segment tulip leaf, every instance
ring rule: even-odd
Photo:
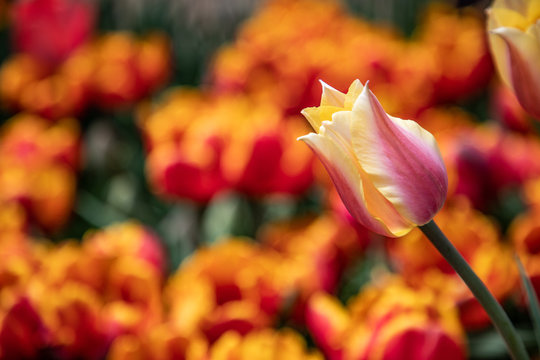
[[[496,219],[505,233],[515,217],[523,212],[527,208],[523,201],[521,188],[511,187],[506,188],[498,194],[498,198],[491,204],[491,208],[487,209],[487,213]]]
[[[163,240],[165,246],[167,250],[169,268],[170,272],[175,271],[184,258],[193,252],[196,249],[198,232],[197,223],[198,209],[193,205],[186,202],[180,202],[172,207],[163,218],[161,218],[155,229]]]
[[[539,350],[540,348],[540,308],[539,301],[531,281],[527,274],[525,269],[518,255],[516,253],[515,258],[519,271],[521,279],[522,285],[526,293],[529,310],[533,325],[535,338]]]
[[[91,193],[81,190],[79,190],[75,212],[89,223],[96,227],[104,227],[112,224],[116,222],[121,222],[127,220],[126,215],[122,213],[112,206],[102,201]]]
[[[510,360],[507,348],[500,334],[496,330],[493,329],[477,333],[468,334],[469,354],[469,360]],[[527,349],[534,347],[534,336],[530,329],[517,328],[518,335],[523,341]]]
[[[296,202],[294,198],[285,196],[274,196],[269,199],[263,203],[263,209],[262,220],[264,223],[268,222],[272,222],[285,220],[293,217],[296,209]]]
[[[251,236],[254,232],[254,225],[255,217],[249,203],[246,198],[234,193],[226,193],[215,197],[209,204],[202,216],[201,221],[201,241],[205,244],[211,244],[223,238],[230,236]]]
[[[372,279],[374,273],[381,271],[389,271],[383,249],[379,248],[372,248],[368,253],[357,261],[350,265],[345,271],[338,286],[338,297],[343,303],[347,303],[350,298],[357,295],[364,285],[368,284]]]

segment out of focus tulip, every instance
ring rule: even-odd
[[[450,170],[454,172],[455,180],[454,195],[465,195],[471,200],[474,206],[480,209],[484,209],[496,201],[503,190],[512,187],[519,186],[540,175],[540,143],[535,136],[504,132],[500,128],[493,126],[477,126],[468,131],[462,132],[446,143],[445,152],[445,159]]]
[[[34,83],[45,75],[46,71],[40,63],[32,57],[26,54],[19,54],[8,59],[3,63],[0,69],[0,93],[2,96],[2,101],[3,105],[13,105],[18,104],[23,93],[28,86]]]
[[[54,72],[50,72],[40,63],[27,54],[17,54],[7,60],[0,69],[0,92],[4,105],[17,110],[23,110],[40,115],[49,119],[56,120],[68,116],[74,115],[81,111],[88,101],[88,90],[89,74],[93,69],[93,63],[89,63],[85,58],[88,52],[81,49],[72,54],[67,60],[56,68]]]
[[[306,147],[294,141],[294,136],[305,132],[304,125],[293,117],[285,117],[275,105],[258,101],[246,95],[213,95],[209,93],[182,89],[169,93],[161,105],[144,116],[141,123],[148,146],[147,172],[157,194],[170,198],[186,198],[201,202],[207,202],[220,191],[231,189],[253,196],[262,196],[279,193],[296,195],[305,191],[313,181],[313,155]]]
[[[221,119],[219,124],[224,142],[224,147],[221,159],[221,167],[223,175],[233,189],[254,196],[261,196],[278,193],[299,194],[306,190],[312,183],[312,168],[313,156],[307,148],[296,142],[294,138],[306,132],[304,126],[296,118],[285,118],[276,107],[270,104],[258,103],[246,96],[221,96],[216,103],[216,111],[206,115]]]
[[[291,312],[295,320],[303,322],[305,305],[312,294],[318,291],[333,292],[337,287],[340,277],[348,264],[360,253],[360,245],[353,227],[339,218],[328,214],[314,218],[300,219],[293,221],[272,223],[263,228],[257,238],[262,244],[278,251],[282,256],[285,267],[290,269],[291,278],[296,278],[295,285],[297,296],[295,305]]]
[[[168,40],[164,35],[154,34],[139,40],[129,32],[117,32],[107,34],[99,38],[93,45],[93,54],[95,61],[95,70],[90,85],[96,102],[106,108],[117,108],[132,104],[156,89],[164,83],[168,76],[170,68],[170,52]]]
[[[526,1],[515,1],[495,0],[492,6],[488,10],[488,18],[487,27],[489,32],[491,51],[501,77],[506,84],[511,87],[520,103],[526,111],[536,118],[540,119],[540,21],[540,3],[534,0]]]
[[[225,188],[228,184],[221,171],[221,155],[224,146],[217,117],[211,117],[211,122],[202,120],[202,115],[200,111],[205,103],[212,101],[208,95],[197,91],[178,90],[169,93],[162,105],[142,119],[141,124],[147,145],[148,153],[146,164],[146,170],[151,184],[154,190],[158,195],[168,198],[187,198],[199,202],[209,201],[213,196]]]
[[[91,231],[87,233],[84,239],[84,248],[86,253],[94,257],[107,259],[107,261],[116,260],[122,257],[134,257],[143,261],[152,267],[155,272],[160,277],[164,274],[166,266],[164,250],[158,237],[149,229],[133,221],[116,224],[97,231]]]
[[[55,64],[47,64],[26,53],[16,54],[8,59],[0,68],[0,93],[4,105],[16,109],[38,114],[49,119],[56,120],[63,117],[76,115],[90,103],[94,102],[105,108],[116,108],[130,105],[153,92],[163,85],[168,78],[171,70],[170,48],[168,39],[164,34],[154,33],[139,39],[128,32],[114,32],[103,35],[96,40],[77,47]],[[34,0],[20,3],[51,3],[58,2],[61,7],[63,1],[85,4],[85,0]]]
[[[434,94],[437,101],[451,101],[468,97],[484,88],[492,77],[493,67],[490,56],[482,18],[479,13],[475,12],[471,9],[462,9],[459,13],[449,5],[439,3],[435,3],[427,8],[426,15],[419,27],[419,44],[433,55],[424,55],[423,57],[434,57],[436,61],[436,72],[434,90]]]
[[[57,229],[66,221],[72,206],[75,194],[75,171],[78,167],[80,146],[78,125],[74,119],[63,119],[52,125],[38,116],[23,113],[14,117],[4,124],[0,132],[0,180],[1,186],[0,199],[19,202],[27,210],[30,219],[45,229],[51,231]]]
[[[337,300],[328,294],[318,293],[311,298],[307,313],[308,327],[316,342],[323,350],[328,359],[334,360],[351,359],[380,360],[395,360],[407,358],[427,360],[444,359],[452,360],[465,359],[465,343],[462,329],[451,303],[436,297],[434,293],[427,289],[414,289],[405,285],[400,278],[392,278],[388,280],[384,279],[364,288],[358,296],[350,300],[346,309]]]
[[[417,225],[422,225],[430,221],[445,202],[448,184],[446,170],[436,143],[432,135],[413,121],[396,118],[388,115],[368,88],[356,80],[350,87],[348,93],[344,94],[324,84],[320,107],[303,109],[303,113],[317,133],[312,133],[299,138],[307,143],[319,157],[330,174],[345,205],[354,218],[374,232],[393,237],[404,235]]]
[[[29,1],[16,1],[13,10],[14,41],[17,50],[31,55],[40,61],[50,66],[55,66],[66,60],[73,51],[88,40],[92,34],[94,22],[94,9],[91,2],[75,0],[31,0]]]
[[[287,297],[291,295],[296,277],[287,272],[288,268],[277,253],[269,249],[263,249],[242,239],[230,239],[214,246],[197,251],[188,261],[184,262],[173,277],[169,279],[164,295],[167,305],[170,309],[170,321],[179,334],[189,335],[197,331],[202,332],[211,343],[228,331],[232,330],[242,335],[271,325],[275,320]]]
[[[106,287],[104,290],[103,296],[109,301],[104,311],[109,314],[109,318],[113,329],[116,328],[119,334],[126,333],[142,333],[155,326],[162,321],[161,286],[159,277],[154,270],[148,264],[141,260],[131,257],[123,257],[114,262],[109,270]]]

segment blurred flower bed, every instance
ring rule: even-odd
[[[355,78],[369,85],[389,114],[415,120],[436,137],[450,178],[447,202],[435,220],[510,314],[532,354],[539,355],[513,255],[519,254],[538,295],[540,291],[540,140],[537,123],[495,74],[488,43],[484,7],[414,1],[416,12],[409,14],[399,1],[383,1],[404,24],[415,23],[414,30],[367,17],[378,13],[354,13],[355,3],[324,0],[212,1],[0,0],[0,359],[313,359],[412,360],[507,359],[505,348],[480,305],[418,228],[398,239],[385,239],[355,222],[342,203],[324,169],[306,145],[295,140],[310,130],[300,111],[321,102],[320,80],[344,91]]]

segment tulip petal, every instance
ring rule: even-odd
[[[487,21],[487,26],[488,30],[495,29],[504,26],[519,28],[526,22],[525,17],[520,13],[506,7],[497,8],[493,7],[487,11],[488,16]],[[489,39],[489,43],[493,59],[496,65],[501,78],[507,86],[511,87],[511,80],[509,60],[507,54],[505,42],[498,36],[494,34],[490,34]]]
[[[350,86],[346,95],[345,96],[344,109],[348,110],[352,110],[354,103],[355,102],[357,98],[363,90],[364,87],[361,82],[357,79],[356,79]]]
[[[349,87],[347,94],[344,94],[330,86],[322,81],[320,81],[323,87],[321,101],[321,106],[317,107],[310,107],[303,109],[301,113],[308,121],[314,130],[318,133],[323,121],[331,121],[333,113],[344,110],[351,110],[354,104],[354,102],[363,89],[362,83],[357,79]]]
[[[528,5],[527,14],[527,18],[530,23],[532,23],[537,22],[537,21],[540,17],[540,2],[538,1],[530,1]]]
[[[506,9],[511,10],[525,16],[527,12],[527,6],[528,0],[495,0],[492,5],[492,9]]]
[[[332,114],[338,111],[342,111],[342,108],[333,106],[322,106],[320,107],[311,107],[303,109],[301,113],[308,121],[314,130],[318,133],[323,121],[332,119]]]
[[[337,353],[340,345],[343,346],[342,338],[351,320],[347,311],[337,300],[328,294],[321,292],[312,295],[308,303],[306,311],[306,321],[310,331],[318,345],[330,352]]]
[[[366,84],[365,88],[355,103],[353,109],[354,117],[362,120],[353,121],[351,131],[352,135],[352,146],[359,163],[368,175],[369,179],[388,201],[394,205],[398,212],[411,222],[420,225],[427,223],[440,208],[445,201],[448,183],[445,167],[435,140],[431,134],[422,128],[414,121],[397,119],[388,115]]]
[[[365,182],[362,176],[363,171],[354,158],[352,151],[347,152],[348,145],[341,143],[333,130],[328,130],[323,126],[320,134],[309,134],[299,138],[308,144],[320,159],[330,175],[344,204],[355,219],[374,232],[390,237],[402,236],[412,229],[413,225],[402,218],[388,201],[369,182]]]
[[[349,160],[354,162],[355,166],[359,173],[362,181],[363,200],[369,213],[375,218],[383,222],[395,236],[402,236],[415,226],[403,217],[389,201],[381,193],[371,182],[368,175],[357,160],[352,147],[352,139],[351,135],[352,121],[352,112],[348,111],[343,111],[334,114],[332,122],[322,122],[326,130],[325,135],[331,139],[348,153]]]
[[[509,74],[509,81],[520,103],[524,109],[536,118],[540,118],[540,94],[537,90],[540,79],[540,54],[539,31],[537,26],[533,24],[526,33],[514,28],[504,27],[493,30],[492,33],[501,38],[505,43],[508,56],[508,60],[506,72]]]
[[[324,81],[320,80],[322,87],[321,106],[328,106],[343,107],[345,100],[345,94],[337,90],[324,82]]]

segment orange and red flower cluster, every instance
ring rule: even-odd
[[[0,213],[1,238],[0,251],[8,260],[0,266],[0,358],[29,358],[49,355],[65,359],[78,358],[99,359],[108,353],[112,359],[143,358],[161,358],[216,359],[229,354],[251,359],[268,346],[278,345],[302,358],[320,359],[319,354],[307,352],[303,339],[291,331],[278,331],[271,329],[288,308],[304,306],[308,295],[318,291],[334,289],[343,265],[342,259],[353,256],[356,248],[354,229],[331,216],[268,228],[259,245],[244,239],[231,239],[197,252],[167,281],[164,276],[165,254],[158,238],[148,228],[130,222],[87,233],[80,244],[68,242],[55,246],[29,238],[24,232],[22,212],[14,204]],[[290,244],[282,242],[283,236],[295,241]]]
[[[429,288],[415,289],[405,284],[400,277],[383,277],[367,287],[344,308],[337,299],[328,294],[318,293],[311,298],[307,314],[308,326],[316,342],[323,350],[328,359],[394,360],[407,358],[420,359],[466,359],[466,350],[463,331],[452,303],[437,297]]]
[[[213,84],[218,92],[243,92],[276,104],[290,113],[297,114],[301,109],[318,102],[320,90],[317,80],[321,79],[339,89],[346,88],[356,77],[363,83],[369,79],[374,90],[387,112],[401,116],[414,116],[420,110],[437,102],[457,100],[483,88],[491,77],[492,69],[483,26],[481,19],[474,13],[464,13],[459,16],[449,8],[438,6],[430,8],[414,39],[409,41],[391,29],[373,25],[350,15],[334,2],[300,0],[291,2],[279,0],[270,2],[241,29],[235,43],[218,53],[211,71]]]
[[[179,90],[169,94],[167,98],[159,107],[143,118],[141,123],[148,144],[147,173],[157,193],[166,197],[187,198],[197,201],[208,201],[218,192],[228,189],[232,189],[256,196],[272,193],[284,193],[297,194],[303,192],[312,184],[313,176],[312,166],[313,158],[311,153],[294,139],[304,132],[304,125],[289,116],[285,117],[273,104],[259,102],[244,95],[232,95],[216,96],[196,91]]]
[[[57,358],[79,358],[98,359],[105,355],[112,340],[122,333],[147,327],[159,320],[161,310],[160,287],[163,282],[163,251],[158,239],[146,229],[137,224],[127,223],[89,234],[81,244],[66,242],[58,246],[31,239],[16,224],[3,223],[0,247],[5,261],[1,265],[0,310],[0,357],[4,359],[17,358],[37,358],[41,356],[51,356]]]
[[[164,83],[170,71],[170,59],[168,39],[160,34],[149,35],[143,38],[137,38],[129,33],[120,32],[105,34],[74,49],[65,60],[52,68],[30,53],[22,52],[14,55],[4,63],[0,69],[0,95],[5,106],[15,109],[35,113],[50,119],[55,119],[78,114],[90,104],[96,104],[107,109],[127,106],[149,94]]]
[[[170,52],[168,39],[162,34],[156,33],[140,38],[126,32],[109,33],[94,38],[95,6],[86,1],[54,0],[15,1],[11,9],[14,47],[16,51],[0,68],[0,96],[5,107],[35,113],[50,119],[55,119],[78,114],[90,104],[96,104],[105,108],[125,107],[146,96],[164,84],[171,70]]]
[[[56,123],[52,124],[36,115],[21,113],[8,120],[0,129],[0,202],[3,206],[9,203],[17,203],[25,209],[27,216],[27,220],[40,226],[45,230],[52,231],[57,229],[65,223],[70,215],[75,196],[76,186],[76,173],[79,167],[80,140],[78,124],[75,119],[69,118],[60,119]]]

